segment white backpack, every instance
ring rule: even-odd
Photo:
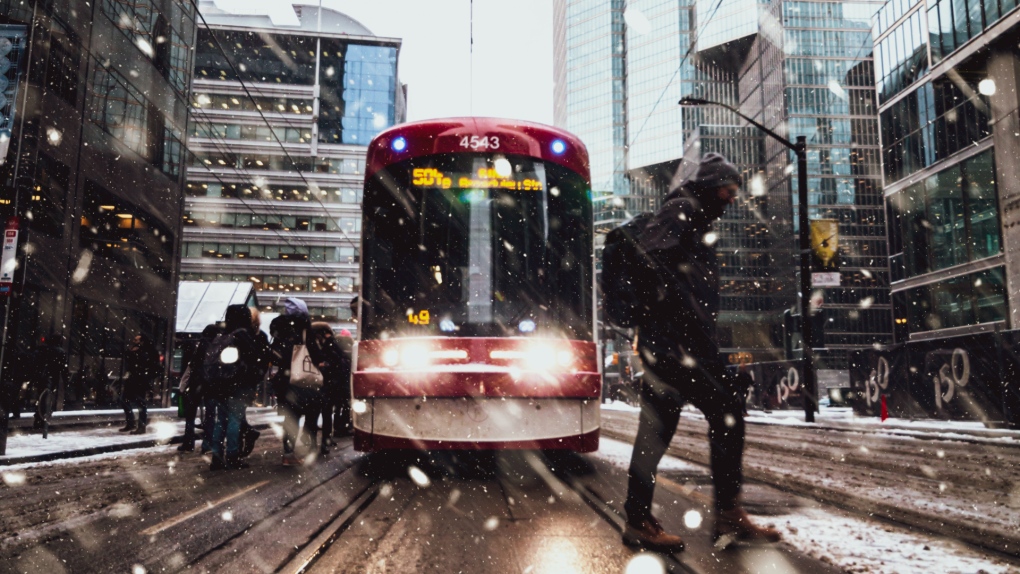
[[[309,390],[318,391],[322,389],[324,380],[323,376],[310,357],[305,339],[306,335],[304,331],[302,333],[302,344],[294,346],[292,354],[290,373],[290,384],[297,388]]]

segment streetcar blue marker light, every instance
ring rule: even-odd
[[[392,140],[391,145],[392,149],[397,152],[401,152],[405,150],[407,146],[407,143],[405,138],[401,136],[396,138]]]
[[[564,153],[566,150],[566,144],[563,140],[557,139],[551,143],[551,151],[555,154],[559,155]]]
[[[534,332],[536,326],[535,322],[529,319],[527,319],[520,322],[519,327],[519,331],[526,333]]]
[[[443,319],[440,323],[440,330],[443,332],[452,332],[456,330],[456,326],[455,326],[454,322],[448,319]]]

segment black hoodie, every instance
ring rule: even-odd
[[[717,368],[721,365],[716,337],[716,325],[719,308],[719,269],[711,226],[728,205],[718,197],[717,188],[742,182],[736,168],[719,154],[709,153],[704,156],[695,174],[681,181],[666,197],[662,206],[654,215],[640,237],[641,246],[655,261],[655,276],[645,283],[643,298],[649,308],[646,319],[639,329],[640,344],[655,354],[669,353],[682,357],[689,356],[700,366]]]

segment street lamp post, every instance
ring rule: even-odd
[[[805,422],[814,422],[817,405],[817,384],[813,353],[815,342],[813,326],[809,319],[811,291],[811,258],[808,210],[807,149],[806,136],[797,136],[796,142],[791,142],[729,105],[700,98],[685,97],[678,102],[681,106],[700,106],[711,105],[723,107],[739,116],[794,152],[797,158],[799,208],[798,212],[800,255],[800,300],[803,359],[804,365],[803,376]]]

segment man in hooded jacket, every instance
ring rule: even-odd
[[[708,423],[716,512],[714,541],[778,541],[779,533],[773,529],[755,526],[738,502],[742,481],[742,457],[744,445],[743,392],[725,370],[716,341],[716,325],[719,308],[719,269],[711,226],[737,196],[742,181],[738,170],[718,153],[704,155],[695,173],[672,189],[637,240],[648,257],[647,276],[639,278],[639,296],[648,310],[638,322],[637,346],[644,369],[639,426],[630,466],[624,540],[629,545],[676,552],[684,548],[680,537],[666,533],[651,512],[657,466],[674,435],[683,405],[689,401],[703,412]]]

